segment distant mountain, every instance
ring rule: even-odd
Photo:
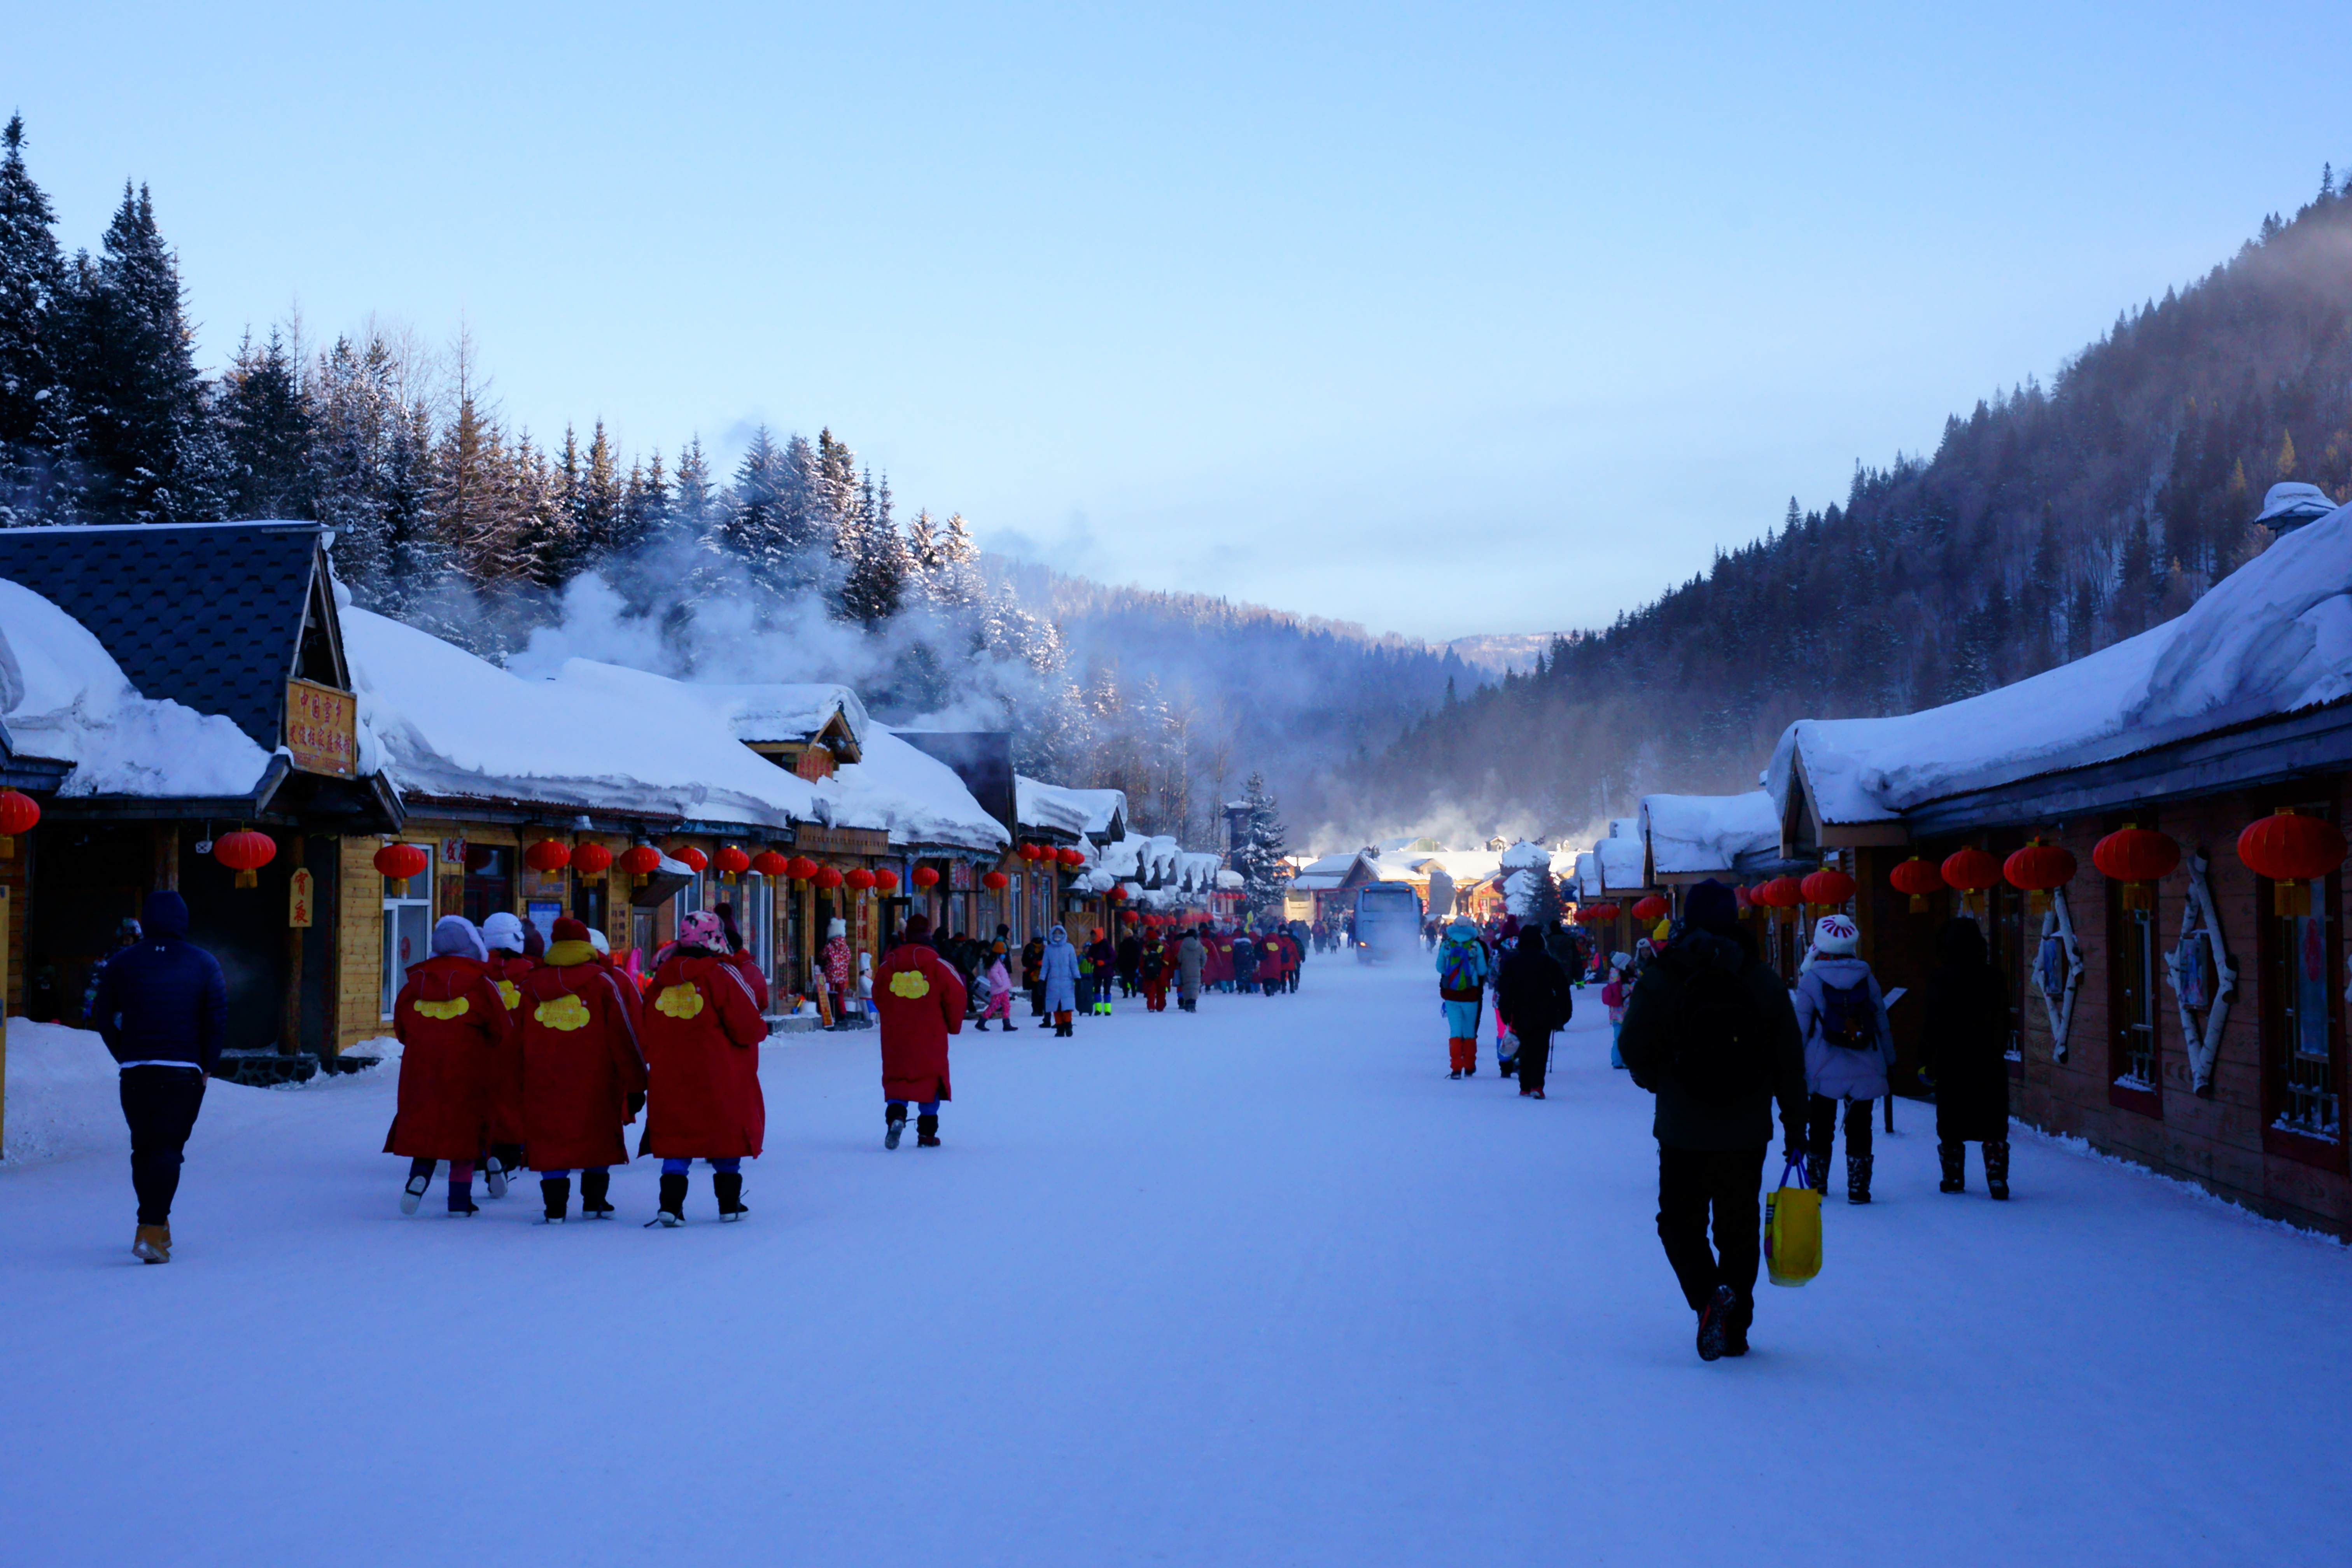
[[[1524,634],[1485,634],[1454,638],[1442,646],[1472,668],[1498,676],[1507,670],[1529,671],[1560,634],[1555,633],[1531,633]]]
[[[1456,816],[1550,837],[1629,813],[1645,791],[1750,789],[1776,736],[1794,718],[1892,714],[1949,701],[2068,661],[2179,613],[2273,537],[2254,521],[2272,483],[2306,480],[2338,500],[2352,495],[2352,205],[2329,172],[2315,200],[2284,222],[2273,214],[2233,258],[2188,287],[2120,313],[2112,330],[2063,362],[2047,390],[2031,382],[1948,418],[1934,455],[1857,469],[1843,501],[1809,511],[1791,500],[1786,517],[1756,542],[1719,552],[1712,569],[1603,627],[1559,637],[1522,671],[1423,719],[1372,769],[1366,832],[1401,832]]]

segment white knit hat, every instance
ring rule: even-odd
[[[1840,913],[1823,915],[1817,922],[1813,933],[1812,948],[1814,952],[1824,956],[1850,955],[1854,952],[1858,940],[1858,930],[1852,918]]]

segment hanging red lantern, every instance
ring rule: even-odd
[[[900,884],[900,879],[895,870],[887,867],[876,869],[874,873],[874,884],[877,889],[887,894],[896,891]]]
[[[1909,896],[1911,913],[1927,912],[1928,896],[1947,886],[1937,865],[1922,858],[1915,854],[1896,865],[1890,873],[1890,883],[1896,890]]]
[[[992,892],[1002,892],[1009,884],[1010,879],[1003,871],[991,870],[982,875],[981,879],[983,887]]]
[[[1041,858],[1045,852],[1044,846],[1032,842],[1024,842],[1018,846],[1018,853],[1023,859],[1034,862]]]
[[[1651,894],[1637,901],[1633,908],[1633,919],[1643,925],[1651,925],[1668,915],[1671,907],[1667,900],[1660,895]]]
[[[1058,858],[1063,865],[1072,868],[1082,866],[1086,858],[1080,849],[1071,847],[1065,847],[1058,851]]]
[[[429,866],[429,858],[424,849],[415,845],[397,843],[381,847],[373,858],[374,868],[388,880],[406,881],[423,873]]]
[[[235,885],[240,889],[257,886],[257,870],[274,858],[277,849],[274,840],[266,834],[247,829],[238,829],[217,838],[214,845],[214,856],[223,865],[236,872]]]
[[[15,855],[15,838],[31,831],[39,820],[41,813],[37,802],[21,792],[12,788],[0,792],[0,858],[9,858]]]
[[[605,845],[591,842],[576,845],[572,853],[572,868],[590,880],[600,878],[613,866],[614,856]]]
[[[2122,884],[2123,907],[2131,910],[2153,908],[2153,884],[2176,868],[2181,857],[2179,846],[2166,834],[2131,825],[2104,837],[2093,847],[2094,867],[2109,879]]]
[[[1967,894],[1984,891],[2002,880],[2002,863],[1998,858],[1980,848],[1970,847],[1954,852],[1940,864],[1939,874],[1948,885]]]
[[[1757,889],[1755,896],[1759,901],[1774,910],[1794,909],[1803,901],[1802,887],[1795,878],[1784,876],[1768,880]]]
[[[1124,885],[1115,884],[1107,891],[1107,897],[1113,902],[1122,902],[1129,897]]]
[[[2012,853],[2002,865],[2003,877],[2011,885],[2027,893],[2030,909],[2038,914],[2047,908],[2051,891],[2070,882],[2077,871],[2077,861],[2071,852],[2060,847],[2046,844],[2037,837],[2025,847]]]
[[[830,891],[842,886],[845,879],[841,871],[830,866],[819,868],[815,872],[813,879],[814,886]]]
[[[795,856],[787,861],[785,868],[786,874],[793,880],[804,882],[811,880],[816,874],[818,868],[814,861],[804,856]]]
[[[526,865],[541,874],[551,874],[565,868],[570,863],[571,852],[569,847],[552,839],[541,839],[526,847],[523,858]]]
[[[1806,876],[1799,885],[1804,903],[1832,908],[1842,906],[1853,896],[1857,887],[1853,878],[1842,870],[1832,868],[1823,868]]]
[[[771,881],[787,875],[790,861],[783,855],[773,849],[764,849],[751,858],[751,868]]]
[[[2309,916],[2309,882],[2325,879],[2340,868],[2347,855],[2346,837],[2328,820],[2282,807],[2277,813],[2249,825],[2239,836],[2237,846],[2240,859],[2258,875],[2273,881],[2273,912],[2283,918],[2301,918]]]
[[[621,869],[632,876],[649,876],[659,869],[663,858],[661,850],[650,845],[637,845],[623,852],[618,860]]]
[[[698,875],[706,869],[709,863],[709,857],[698,848],[689,846],[674,851],[671,858],[686,865],[693,871]]]
[[[877,880],[876,875],[872,870],[860,867],[848,871],[844,879],[853,889],[862,892],[874,887]]]
[[[731,882],[751,867],[751,857],[740,847],[727,844],[719,849],[714,859],[724,881]]]
[[[912,881],[917,888],[928,889],[935,886],[940,881],[940,873],[936,868],[927,866],[919,866],[912,873]]]

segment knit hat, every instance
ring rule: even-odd
[[[921,940],[929,937],[932,927],[927,916],[916,914],[908,920],[903,929],[905,937],[910,940]]]
[[[601,955],[610,956],[610,942],[603,930],[593,926],[589,928],[588,939],[592,947]]]
[[[572,917],[562,917],[554,921],[551,935],[554,942],[575,942],[585,943],[588,940],[588,929],[583,921]]]
[[[682,945],[698,947],[708,951],[724,952],[728,948],[725,928],[719,916],[711,910],[697,910],[683,917],[679,923],[677,942]]]
[[[523,923],[515,914],[505,910],[490,914],[482,923],[480,929],[484,942],[489,949],[517,953],[524,952],[527,940]]]
[[[1685,916],[1686,923],[1717,935],[1728,935],[1737,929],[1738,909],[1736,898],[1729,887],[1711,877],[1692,887],[1685,897]]]
[[[459,915],[445,915],[437,920],[432,932],[431,946],[435,955],[452,955],[473,959],[478,962],[487,961],[488,952],[481,934],[473,922]]]
[[[1822,916],[1814,927],[1812,950],[1822,956],[1852,955],[1855,952],[1859,931],[1851,918],[1839,912]]]

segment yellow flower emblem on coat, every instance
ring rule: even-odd
[[[519,988],[511,980],[500,979],[495,982],[495,987],[506,1007],[511,1012],[520,1005],[520,994]]]
[[[466,997],[461,996],[446,1001],[418,1000],[414,1005],[415,1011],[425,1017],[445,1021],[465,1016],[469,1010],[469,1003]]]
[[[893,973],[889,984],[889,989],[892,994],[908,999],[918,999],[928,994],[930,989],[927,977],[919,969],[908,969]]]
[[[534,1010],[533,1016],[541,1026],[563,1032],[576,1031],[587,1026],[592,1018],[586,1005],[577,994],[567,993],[558,997],[541,1002]]]
[[[656,1000],[656,1009],[664,1015],[683,1020],[696,1017],[704,1008],[704,999],[698,988],[690,984],[675,984],[664,989]]]

